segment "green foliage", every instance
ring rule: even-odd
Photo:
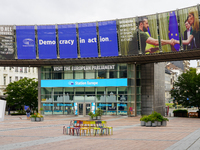
[[[178,110],[174,110],[173,113],[188,113],[188,111],[184,109],[176,109]]]
[[[171,108],[173,107],[173,103],[165,103],[166,106],[170,106],[168,107]]]
[[[174,86],[172,90],[170,91],[171,95],[180,106],[180,104],[185,107],[191,106],[195,106],[200,107],[200,74],[196,74],[196,69],[194,68],[190,68],[190,71],[188,71],[185,73],[181,74],[178,78],[178,79],[174,84]]]
[[[36,110],[36,109],[38,105],[38,101],[37,96],[38,98],[38,92],[37,87],[38,89],[38,82],[34,79],[24,78],[18,81],[15,81],[9,84],[8,85],[6,89],[6,94],[8,95],[7,100],[7,104],[11,106],[15,105],[18,110],[21,110],[22,106],[26,105],[30,107],[31,110]]]
[[[97,116],[102,116],[103,114],[103,110],[102,110],[99,108],[97,109],[95,114],[97,114]]]
[[[31,115],[30,118],[43,118],[43,116],[39,113],[35,113]]]
[[[11,113],[11,116],[16,115],[26,115],[26,113]]]
[[[89,112],[88,115],[92,118],[94,116],[93,112]]]
[[[154,123],[156,121],[160,121],[158,122],[165,121],[169,121],[168,118],[164,118],[161,114],[156,112],[155,110],[152,114],[147,116],[148,115],[144,115],[141,119],[140,117],[140,121],[146,121],[144,122],[152,121]]]

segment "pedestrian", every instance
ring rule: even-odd
[[[8,115],[10,115],[10,106],[8,109]]]
[[[26,110],[27,119],[29,120],[30,118],[30,111],[29,106]]]

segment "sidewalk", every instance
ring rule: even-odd
[[[166,127],[141,127],[139,122],[140,117],[121,117],[103,116],[101,120],[105,120],[108,122],[108,126],[114,126],[114,134],[111,136],[71,136],[62,134],[62,126],[69,124],[69,120],[76,119],[87,120],[89,117],[84,117],[64,116],[60,115],[50,116],[45,116],[43,122],[31,122],[30,120],[26,120],[26,116],[8,116],[8,114],[5,118],[4,122],[0,122],[0,150],[9,150],[13,149],[18,150],[44,150],[46,149],[53,150],[57,149],[62,150],[66,149],[69,150],[102,150],[106,149],[113,150],[130,150],[134,149],[139,150],[163,150],[165,149],[170,150],[187,149],[191,150],[200,148],[200,118],[187,118],[169,117],[169,121]],[[22,119],[18,118],[22,117]]]

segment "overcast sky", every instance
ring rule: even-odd
[[[0,0],[0,9],[1,13],[0,18],[1,25],[32,25],[39,24],[37,25],[46,24],[61,24],[70,23],[91,22],[118,19],[146,15],[164,12],[179,9],[188,7],[196,5],[200,2],[199,0]]]

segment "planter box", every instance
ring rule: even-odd
[[[162,122],[157,121],[157,126],[161,126],[161,124]]]
[[[44,121],[44,117],[43,118],[42,116],[41,121]]]
[[[36,119],[34,119],[38,122],[41,121],[41,118],[36,117]]]
[[[97,118],[98,117],[93,117],[93,120],[96,120]]]
[[[162,121],[162,126],[166,126],[167,125],[167,121]]]
[[[145,126],[146,124],[146,122],[145,121],[141,121],[141,126]]]
[[[187,117],[187,113],[181,113],[175,112],[174,115],[174,117]]]
[[[151,123],[152,125],[151,121],[147,121],[149,122],[146,122],[146,127],[151,127]]]
[[[152,127],[156,127],[157,125],[157,123],[155,121],[153,124],[152,122]]]
[[[32,119],[30,120],[34,122],[35,120],[35,118],[29,118]]]
[[[97,120],[101,120],[101,116],[97,116]]]

